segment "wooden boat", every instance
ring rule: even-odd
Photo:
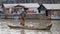
[[[43,28],[37,28],[25,26],[19,25],[7,25],[11,28],[13,28],[16,29],[14,28],[25,29],[36,30],[50,30],[50,29],[52,26],[52,24],[48,25],[47,27]]]

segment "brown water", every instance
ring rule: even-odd
[[[49,30],[34,30],[22,29],[10,29],[7,25],[9,22],[10,24],[14,23],[14,20],[12,19],[0,19],[0,34],[60,34],[60,20],[26,20],[25,25],[29,26],[31,23],[35,26],[38,27],[44,27],[50,24],[51,22],[52,24],[52,28]]]

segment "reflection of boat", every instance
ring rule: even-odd
[[[60,17],[58,16],[54,16],[56,17],[52,16],[51,19],[60,19]]]

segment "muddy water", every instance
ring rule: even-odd
[[[10,29],[7,25],[9,22],[10,24],[14,23],[14,20],[12,19],[0,19],[0,34],[60,34],[60,20],[26,20],[25,25],[26,25],[30,26],[28,25],[32,23],[34,26],[38,27],[42,26],[40,27],[45,27],[45,25],[47,25],[51,23],[53,24],[51,29],[49,30],[34,30],[22,29]],[[19,22],[18,21],[18,23],[19,23]]]

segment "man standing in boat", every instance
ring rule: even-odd
[[[22,12],[20,15],[20,24],[24,26],[25,25],[25,21],[26,13],[27,12],[23,11]]]

